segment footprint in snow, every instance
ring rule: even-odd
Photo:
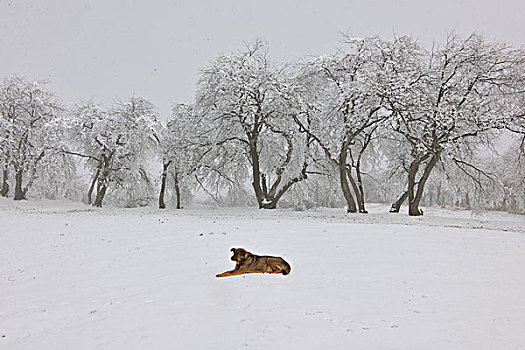
[[[207,233],[199,233],[198,236],[201,237],[207,235],[211,236],[214,235],[214,232],[211,232]],[[223,231],[223,232],[220,233],[221,235],[226,236],[227,234],[227,233]]]

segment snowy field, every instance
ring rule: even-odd
[[[345,215],[342,210],[323,210],[299,212],[278,210],[192,208],[181,210],[93,208],[77,203],[34,201],[16,202],[0,199],[0,349],[370,349],[525,349],[525,216],[490,213],[474,218],[469,212],[427,209],[424,217],[411,218],[404,213],[388,215],[386,205],[371,205],[369,215]],[[218,279],[215,274],[232,269],[231,247],[243,247],[256,254],[280,255],[293,266],[290,275],[247,275]]]

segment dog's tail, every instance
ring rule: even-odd
[[[289,274],[291,270],[291,268],[289,264],[287,262],[282,270],[282,274],[285,275]]]

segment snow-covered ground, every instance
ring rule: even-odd
[[[428,208],[424,217],[412,218],[403,213],[388,215],[386,205],[371,205],[369,215],[347,215],[341,210],[294,211],[278,210],[192,208],[181,210],[93,208],[77,203],[34,201],[16,202],[0,199],[0,349],[385,349],[525,349],[525,217],[500,213],[488,213],[481,217],[472,217],[470,212]],[[257,254],[280,255],[292,265],[291,275],[247,275],[218,279],[216,274],[233,268],[230,251],[231,247],[243,247]]]

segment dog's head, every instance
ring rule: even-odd
[[[244,249],[242,248],[232,248],[231,250],[233,253],[233,257],[232,255],[231,260],[240,263],[247,259],[251,254]]]

